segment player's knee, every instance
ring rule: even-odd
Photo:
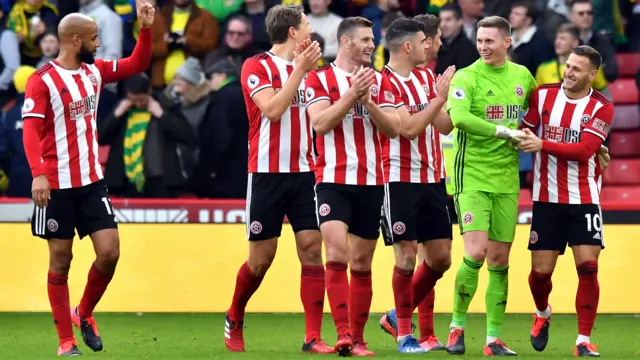
[[[476,247],[471,247],[467,249],[466,250],[466,254],[471,258],[476,261],[480,262],[485,260],[487,258],[487,254],[488,250],[486,246],[474,246]]]
[[[395,249],[395,265],[403,269],[409,269],[413,270],[415,267],[417,252],[417,244],[414,242],[408,242],[404,241],[394,245]]]
[[[447,271],[451,266],[451,258],[450,253],[435,253],[433,254],[428,254],[427,258],[427,262],[429,266],[434,270],[443,273]]]
[[[106,249],[96,254],[97,256],[97,262],[103,265],[101,268],[113,268],[119,262],[120,252],[119,247],[114,247],[112,248]]]
[[[264,276],[269,269],[275,257],[275,251],[267,251],[263,252],[250,252],[248,261],[247,262],[252,272],[257,276]]]
[[[322,239],[319,232],[315,231],[309,231],[304,237],[300,236],[302,232],[300,234],[296,234],[297,242],[297,251],[300,262],[304,265],[311,265],[318,266],[322,265]]]
[[[370,271],[371,269],[373,257],[373,253],[367,249],[352,249],[352,250],[349,256],[349,264],[351,269],[357,271]]]
[[[68,274],[71,264],[73,257],[72,252],[68,251],[56,251],[50,253],[50,263],[49,270],[57,274]]]

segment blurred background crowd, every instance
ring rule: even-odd
[[[157,8],[153,32],[153,59],[148,72],[109,87],[101,95],[97,124],[101,161],[105,170],[105,181],[114,197],[156,197],[244,198],[246,189],[248,122],[239,80],[240,69],[245,59],[270,48],[264,19],[269,8],[277,4],[303,4],[314,32],[313,36],[323,47],[323,63],[329,62],[338,54],[336,32],[342,17],[360,15],[373,21],[376,48],[372,65],[380,70],[389,58],[383,38],[388,25],[398,17],[429,13],[440,16],[443,45],[432,67],[438,74],[452,64],[461,69],[479,58],[475,45],[476,23],[485,16],[498,15],[509,19],[513,29],[513,44],[510,50],[510,59],[527,67],[540,84],[562,81],[564,62],[572,48],[582,43],[597,48],[603,58],[603,65],[592,85],[616,104],[614,130],[609,140],[613,157],[638,158],[637,167],[621,175],[634,178],[640,186],[640,119],[638,111],[640,79],[640,1],[634,0],[306,0],[150,0]],[[111,60],[126,57],[133,51],[138,34],[134,0],[0,0],[0,194],[13,197],[30,197],[31,177],[22,144],[21,108],[27,79],[36,69],[57,56],[59,45],[56,31],[59,20],[70,12],[81,12],[94,18],[98,24],[100,45],[96,57]],[[530,187],[531,156],[521,155],[521,187]],[[611,176],[614,185],[619,176]]]

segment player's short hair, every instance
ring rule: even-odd
[[[511,26],[508,20],[502,17],[498,16],[490,16],[480,20],[477,24],[477,29],[484,28],[495,28],[499,30],[505,37],[509,36],[511,32]]]
[[[344,36],[351,37],[356,29],[361,28],[373,28],[373,23],[369,20],[363,17],[355,16],[357,17],[348,17],[343,19],[340,23],[337,30],[337,38],[339,42],[343,35]]]
[[[148,76],[144,73],[139,73],[126,80],[124,84],[124,88],[127,93],[134,94],[148,94],[150,87],[150,81]]]
[[[599,69],[602,63],[602,58],[599,52],[592,47],[585,45],[581,45],[576,47],[572,50],[572,54],[588,58],[590,63],[595,69]]]
[[[401,18],[392,22],[388,28],[385,37],[386,46],[390,52],[394,52],[400,49],[405,42],[423,30],[421,23],[412,19]]]
[[[284,6],[280,5],[276,5],[269,10],[266,17],[266,28],[271,44],[280,44],[285,43],[288,39],[289,29],[292,27],[299,29],[301,22],[304,9],[301,5],[288,5]]]
[[[572,8],[573,10],[574,5],[579,4],[589,4],[593,6],[593,2],[590,0],[572,0],[569,5],[571,10]]]
[[[569,34],[579,41],[580,37],[580,31],[576,26],[571,23],[565,23],[560,26],[556,32],[556,35],[563,33],[565,33]]]
[[[538,13],[536,9],[533,4],[529,1],[523,0],[519,0],[512,5],[511,8],[512,9],[516,7],[521,7],[525,8],[526,12],[526,17],[530,17],[532,24],[536,24],[535,23],[538,17]]]
[[[460,8],[460,7],[453,3],[446,3],[440,10],[440,14],[442,14],[442,12],[448,11],[453,12],[454,16],[458,20],[462,19],[462,12]]]
[[[434,15],[430,14],[421,14],[414,17],[413,16],[413,20],[417,21],[422,25],[422,29],[427,39],[428,38],[435,38],[436,35],[439,29],[440,23],[440,18]]]

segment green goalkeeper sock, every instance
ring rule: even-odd
[[[454,301],[452,321],[450,327],[463,327],[466,325],[466,321],[468,309],[477,289],[479,272],[483,265],[483,261],[477,261],[466,255],[464,255],[462,264],[460,266],[456,275],[454,293]]]
[[[488,266],[489,276],[485,300],[487,315],[487,336],[498,338],[500,337],[505,314],[508,295],[508,272],[509,266]]]

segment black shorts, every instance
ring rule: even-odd
[[[384,187],[381,185],[372,185],[368,186],[360,185],[350,185],[327,183],[321,183],[316,186],[316,200],[318,223],[320,225],[325,222],[336,220],[345,223],[348,227],[350,233],[361,238],[371,240],[377,240],[380,234],[379,231],[380,225],[379,221],[380,211],[384,198]]]
[[[315,212],[314,195],[315,176],[313,172],[304,172],[302,173],[250,173],[248,178],[246,211],[247,239],[251,241],[257,241],[280,237],[285,216],[287,217],[295,233],[305,230],[318,230]]]
[[[528,249],[533,251],[538,250],[554,250],[564,254],[566,246],[587,245],[600,246],[604,250],[603,224],[600,206],[593,204],[562,204],[542,202],[533,202],[532,221]]]
[[[40,208],[34,205],[34,209],[31,221],[32,235],[47,239],[73,239],[76,231],[80,239],[95,232],[106,229],[118,228],[106,185],[101,180],[97,182],[83,187],[66,189],[52,189],[50,193],[51,197],[46,207]]]
[[[392,182],[385,185],[385,201],[382,211],[381,221],[384,241],[387,246],[400,241],[411,240],[416,240],[420,243],[431,240],[442,239],[452,239],[452,225],[448,205],[448,199],[444,183],[421,184],[417,183]]]

